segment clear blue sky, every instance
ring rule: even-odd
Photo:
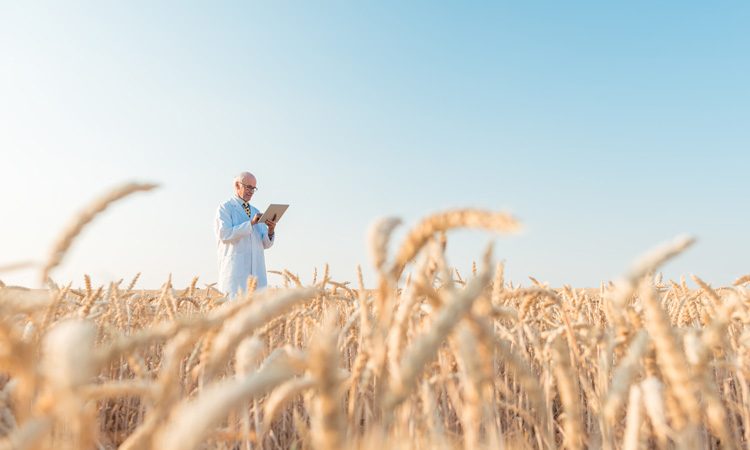
[[[523,235],[496,238],[496,258],[505,260],[509,279],[527,283],[527,274],[556,285],[594,286],[623,272],[637,254],[684,231],[700,238],[696,246],[667,267],[668,276],[694,273],[718,286],[750,271],[750,213],[747,206],[750,159],[750,2],[733,2],[475,2],[240,2],[236,3],[142,2],[41,3],[5,2],[0,5],[0,211],[0,264],[43,259],[55,236],[73,214],[103,190],[130,179],[161,182],[161,190],[128,198],[94,222],[54,274],[58,280],[79,280],[88,272],[98,284],[144,272],[142,286],[158,287],[171,272],[180,286],[198,274],[205,283],[216,280],[215,244],[211,226],[216,206],[231,195],[231,178],[242,169],[256,173],[260,189],[253,202],[262,209],[270,202],[293,205],[278,228],[277,245],[266,253],[269,268],[288,268],[309,280],[313,268],[329,261],[335,278],[354,281],[356,263],[370,269],[365,243],[367,227],[377,218],[395,214],[406,221],[397,237],[424,215],[450,207],[471,206],[511,211],[526,224]],[[449,261],[465,273],[492,236],[481,232],[458,232],[449,236]],[[0,274],[5,283],[35,284],[36,272]]]

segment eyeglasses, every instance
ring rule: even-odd
[[[240,183],[243,187],[245,190],[249,190],[253,193],[255,193],[258,189],[257,187],[250,185],[245,185],[245,184],[240,182]]]

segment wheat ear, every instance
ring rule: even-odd
[[[438,313],[432,327],[426,332],[416,338],[411,346],[407,348],[401,360],[398,376],[392,379],[391,391],[386,399],[386,408],[390,409],[405,399],[411,389],[416,385],[417,379],[426,364],[433,359],[440,345],[454,327],[470,310],[473,303],[483,292],[490,280],[490,275],[487,269],[491,255],[491,246],[485,255],[485,265],[479,275],[471,280],[463,290],[456,291],[453,297]]]
[[[648,336],[645,330],[641,330],[632,341],[630,346],[626,355],[614,373],[610,387],[605,400],[603,410],[605,418],[609,423],[614,424],[619,408],[625,403],[625,395],[628,390],[637,371],[640,359],[648,347]]]
[[[402,243],[395,257],[391,271],[392,279],[399,280],[406,264],[414,258],[421,249],[435,233],[442,232],[461,227],[477,228],[504,233],[517,232],[521,227],[520,223],[514,218],[506,213],[472,209],[459,209],[436,214],[426,218],[410,231]]]
[[[138,183],[127,183],[113,189],[91,203],[74,218],[57,238],[41,271],[41,282],[44,282],[48,279],[50,271],[60,263],[76,237],[80,234],[84,227],[90,223],[98,214],[102,212],[111,204],[133,193],[143,191],[150,191],[159,185],[147,183],[146,184]]]
[[[284,312],[298,302],[314,297],[320,291],[315,288],[304,288],[284,292],[275,298],[269,298],[267,293],[263,299],[257,299],[249,306],[227,321],[222,329],[213,340],[212,350],[206,365],[206,377],[211,378],[219,367],[226,362],[231,350],[246,336],[265,323]]]
[[[264,434],[270,427],[275,417],[282,406],[287,402],[304,391],[314,386],[316,381],[311,375],[306,376],[289,380],[275,389],[273,391],[265,402],[263,418],[263,426]]]
[[[563,408],[565,414],[563,418],[564,442],[565,447],[569,449],[581,449],[585,448],[585,436],[581,416],[582,412],[579,398],[580,396],[578,387],[576,381],[575,371],[571,365],[568,348],[564,340],[556,338],[552,346],[553,356],[553,372],[558,386],[558,390]]]
[[[342,448],[343,440],[344,425],[341,396],[344,387],[338,376],[337,330],[335,324],[335,313],[328,313],[324,319],[310,350],[310,372],[315,381],[316,393],[313,403],[313,413],[311,417],[311,427],[313,448],[320,450]]]
[[[256,373],[246,377],[222,382],[205,389],[195,400],[181,402],[173,411],[169,421],[155,436],[155,448],[168,449],[196,449],[202,441],[230,410],[243,404],[248,399],[264,393],[291,377],[296,373],[291,367],[285,364],[277,362],[266,366]]]

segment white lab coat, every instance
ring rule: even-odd
[[[233,197],[220,205],[217,210],[214,229],[218,244],[218,259],[219,273],[218,288],[230,297],[234,297],[240,291],[245,291],[248,277],[253,274],[257,279],[257,289],[263,289],[267,284],[264,251],[273,245],[273,239],[268,238],[268,227],[263,223],[251,225],[250,220],[242,205],[242,200],[238,197]],[[251,216],[255,216],[259,211],[250,204]]]

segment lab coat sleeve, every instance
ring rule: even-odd
[[[269,248],[273,245],[275,238],[275,233],[273,239],[269,238],[267,227],[265,231],[263,234],[263,245],[264,249],[268,249]]]
[[[232,226],[231,215],[229,208],[225,205],[221,205],[217,211],[215,223],[215,232],[219,240],[226,242],[235,240],[241,237],[251,235],[253,230],[250,220],[236,226]]]

